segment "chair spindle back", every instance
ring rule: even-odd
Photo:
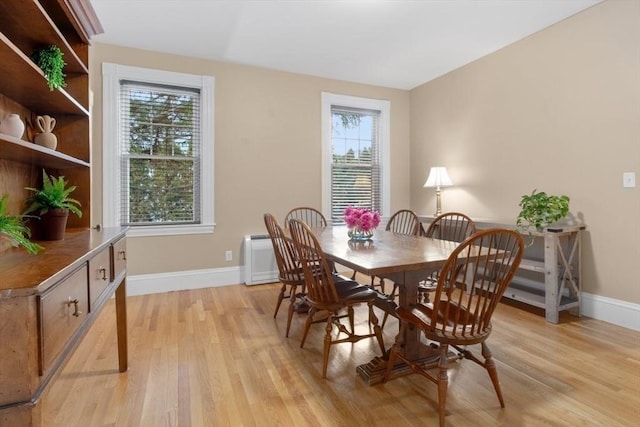
[[[293,242],[287,239],[283,230],[276,219],[272,214],[266,213],[264,216],[264,221],[273,246],[275,257],[279,272],[279,280],[285,282],[295,282],[302,281],[302,270],[296,255]]]
[[[393,214],[387,223],[386,230],[394,233],[406,235],[419,235],[421,226],[419,218],[412,210],[402,209]]]
[[[476,226],[472,219],[463,213],[455,212],[447,212],[436,217],[430,224],[425,233],[425,236],[442,240],[461,242],[476,232]]]
[[[285,227],[288,227],[291,219],[296,219],[302,221],[312,228],[323,228],[327,226],[327,221],[323,214],[315,208],[307,207],[297,207],[288,212],[285,218]]]
[[[455,344],[471,344],[482,341],[490,332],[492,314],[519,266],[524,250],[524,242],[522,236],[513,230],[501,229],[488,229],[474,234],[459,245],[451,255],[440,272],[434,298],[430,332],[443,338],[441,342]]]
[[[289,230],[294,243],[302,266],[308,299],[316,305],[329,307],[340,303],[337,293],[332,273],[332,269],[317,239],[308,225],[301,220],[295,219],[291,219],[289,223]]]

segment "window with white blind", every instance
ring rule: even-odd
[[[344,224],[343,212],[347,206],[364,207],[378,211],[383,215],[389,216],[389,191],[390,185],[389,162],[389,113],[390,105],[388,101],[322,93],[323,183],[323,211],[330,216],[333,224]]]
[[[131,235],[156,235],[204,233],[213,231],[213,78],[110,64],[103,64],[104,128],[103,150],[104,158],[104,225],[126,225],[131,227]]]

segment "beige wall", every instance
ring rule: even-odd
[[[263,213],[271,212],[281,219],[290,208],[302,205],[321,207],[321,91],[388,100],[391,104],[392,185],[391,210],[409,206],[409,92],[318,78],[251,67],[105,45],[94,44],[90,52],[91,86],[94,93],[93,118],[93,224],[101,222],[102,195],[102,105],[101,65],[103,62],[214,76],[215,82],[215,232],[211,235],[168,237],[132,238],[128,240],[129,252],[128,272],[132,275],[237,266],[240,260],[241,243],[245,234],[266,232],[262,218]],[[234,262],[224,262],[224,250],[233,249]]]
[[[320,206],[320,92],[327,92],[391,100],[392,211],[408,205],[421,214],[434,212],[434,190],[422,188],[429,166],[446,165],[456,185],[442,193],[445,210],[461,210],[476,218],[513,224],[521,195],[535,189],[571,196],[571,213],[587,223],[583,251],[584,291],[640,304],[640,284],[635,265],[640,258],[640,189],[622,189],[622,172],[640,172],[640,1],[607,1],[497,52],[409,92],[331,80],[237,65],[98,44],[91,48],[93,107],[94,223],[100,222],[102,169],[101,164],[102,125],[101,62],[106,62],[215,76],[215,218],[217,225],[214,235],[142,238],[129,239],[130,275],[238,266],[242,238],[246,233],[264,232],[262,213],[269,211],[281,218],[289,208],[298,205]],[[224,262],[224,250],[234,250],[234,262]]]
[[[605,2],[484,58],[415,89],[411,93],[411,203],[414,210],[429,214],[435,209],[434,190],[421,188],[430,165],[446,165],[456,186],[443,191],[443,207],[447,210],[461,210],[475,217],[514,224],[521,195],[536,189],[571,196],[571,212],[586,223],[583,256],[584,290],[590,293],[640,304],[640,277],[637,272],[640,259],[640,188],[622,189],[622,174],[628,170],[640,174],[640,1],[615,1]]]

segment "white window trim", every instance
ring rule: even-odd
[[[120,225],[119,213],[120,209],[120,170],[121,130],[119,112],[120,80],[130,80],[158,84],[167,84],[200,89],[201,144],[200,190],[201,224],[143,226],[130,228],[126,236],[153,236],[214,233],[214,131],[213,127],[214,115],[214,77],[204,76],[142,68],[109,63],[103,63],[102,69],[103,81],[103,204],[103,225],[107,227]],[[114,180],[114,176],[119,178]]]
[[[381,169],[382,203],[382,210],[381,215],[386,217],[390,216],[390,193],[391,189],[390,166],[390,101],[335,94],[324,91],[321,95],[321,128],[322,150],[322,211],[327,218],[331,218],[331,174],[332,152],[332,121],[331,106],[334,105],[380,111],[379,124],[379,135],[380,141],[379,145],[382,164]]]

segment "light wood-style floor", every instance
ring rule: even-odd
[[[303,350],[299,348],[303,315],[296,315],[289,339],[284,337],[287,300],[275,321],[272,316],[279,285],[231,286],[132,297],[128,299],[130,371],[118,374],[114,305],[107,306],[41,403],[45,426],[418,426],[437,425],[437,393],[434,384],[414,374],[369,387],[355,373],[356,366],[367,362],[380,351],[374,340],[333,346],[327,380],[320,379],[323,327],[315,324]],[[563,315],[561,325],[547,324],[541,314],[502,303],[494,316],[494,330],[489,342],[496,360],[507,408],[501,409],[485,370],[467,360],[455,363],[450,370],[447,426],[640,426],[640,333],[595,320]],[[385,326],[385,345],[390,347],[398,323],[394,319]],[[366,327],[365,306],[356,314],[361,327]]]

